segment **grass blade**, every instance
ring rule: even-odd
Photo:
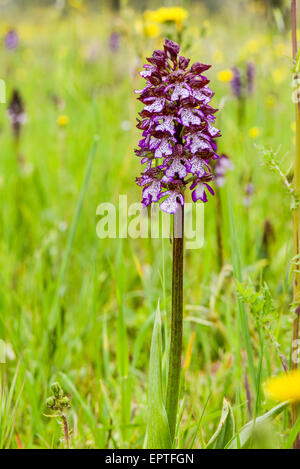
[[[245,306],[242,302],[237,295],[237,299],[239,316],[241,331],[244,340],[247,356],[249,369],[255,392],[257,391],[257,379],[255,369],[250,336],[249,327]],[[228,210],[230,229],[231,248],[232,256],[233,272],[235,283],[242,282],[241,265],[238,241],[234,216],[231,199],[228,193]]]
[[[270,422],[283,412],[286,407],[287,407],[288,403],[283,403],[278,405],[262,416],[258,417],[255,421],[253,420],[246,424],[233,439],[227,446],[227,449],[241,449],[245,448],[252,437],[254,431],[257,427],[262,426]]]
[[[162,383],[162,339],[161,322],[160,309],[158,304],[153,331],[150,354],[149,377],[148,404],[147,430],[146,441],[146,449],[168,449],[172,447],[169,425],[163,400]]]
[[[208,443],[205,449],[224,449],[227,444],[231,441],[234,435],[235,425],[233,413],[229,402],[224,396],[222,413],[218,428]]]

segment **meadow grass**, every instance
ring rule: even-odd
[[[152,39],[140,35],[140,14],[126,10],[117,21],[109,11],[100,14],[71,12],[67,18],[60,18],[53,8],[28,11],[21,15],[2,15],[0,25],[1,39],[9,26],[15,27],[20,36],[20,47],[12,53],[0,47],[0,77],[6,81],[8,98],[16,87],[24,99],[28,120],[16,149],[4,105],[0,104],[0,199],[1,203],[0,278],[0,336],[8,345],[7,364],[0,364],[1,380],[0,442],[3,448],[63,448],[57,422],[44,416],[51,383],[58,381],[73,401],[68,413],[72,448],[140,448],[144,445],[147,423],[148,370],[151,340],[158,300],[160,305],[162,344],[158,352],[157,335],[152,337],[152,345],[161,357],[162,370],[153,359],[149,365],[161,379],[162,395],[166,392],[168,328],[171,304],[171,246],[169,240],[98,239],[96,235],[96,208],[100,202],[118,203],[119,194],[127,194],[129,203],[140,200],[140,189],[134,184],[140,165],[133,152],[139,138],[134,126],[138,105],[132,91],[142,83],[137,77],[140,60],[164,42],[161,37]],[[279,178],[265,166],[262,147],[276,151],[283,168],[291,179],[294,155],[293,136],[294,107],[292,102],[290,33],[267,23],[265,17],[247,10],[242,20],[235,8],[208,18],[205,11],[194,7],[187,27],[192,46],[185,55],[215,66],[208,74],[216,94],[213,104],[221,109],[217,123],[223,134],[219,150],[229,156],[235,167],[226,177],[226,186],[220,189],[223,217],[224,267],[218,268],[215,201],[212,197],[205,208],[205,244],[201,250],[185,252],[183,357],[190,356],[182,374],[181,419],[176,441],[178,448],[204,448],[216,430],[221,417],[224,395],[230,403],[238,430],[276,405],[263,394],[262,384],[268,377],[282,371],[280,352],[289,363],[291,344],[292,265],[293,245],[290,199]],[[257,76],[254,95],[247,100],[245,119],[241,127],[238,120],[238,102],[231,95],[230,84],[218,81],[218,72],[236,65],[243,67],[248,60],[255,63]],[[290,412],[288,408],[266,431],[271,437],[253,441],[253,446],[292,447]],[[247,298],[239,293],[241,283],[261,291],[266,281],[272,300],[272,307],[257,319]],[[120,50],[114,54],[108,48],[109,34],[116,29],[121,33]],[[265,253],[263,241],[264,227],[267,219],[275,230]],[[246,186],[251,181],[255,187],[250,206],[245,206]],[[57,117],[67,115],[69,124],[59,128]],[[95,134],[98,138],[97,150],[88,158]],[[240,446],[239,437],[230,444]]]

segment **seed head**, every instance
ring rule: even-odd
[[[59,383],[57,382],[56,382],[51,385],[51,391],[52,391],[54,396],[57,398],[62,397],[63,395],[63,391]]]

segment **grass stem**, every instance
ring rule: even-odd
[[[292,368],[296,370],[298,366],[299,318],[300,320],[299,307],[300,281],[300,277],[299,268],[294,272],[293,287],[293,303],[295,310],[295,316],[293,322],[292,362]],[[296,201],[299,201],[300,189],[300,104],[299,95],[297,97],[295,109],[296,113],[296,150],[294,172],[294,180],[293,182]],[[291,12],[292,34],[292,43],[293,59],[296,64],[298,51],[297,40],[297,21],[296,0],[291,0]],[[298,259],[299,255],[299,207],[297,203],[293,210],[293,230],[294,252],[294,257]],[[298,409],[295,404],[292,408],[292,412],[293,426],[296,422],[298,417]],[[295,449],[300,449],[300,441],[299,434],[295,441],[294,446]],[[297,71],[294,76],[295,83],[297,83],[298,76]]]

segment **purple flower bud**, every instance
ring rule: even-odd
[[[22,126],[27,122],[27,116],[25,112],[23,101],[20,94],[18,90],[14,90],[10,101],[7,113],[9,119],[11,123],[13,132],[16,139],[19,138]]]
[[[249,208],[252,202],[252,197],[255,191],[255,188],[252,182],[249,182],[246,186],[245,192],[245,196],[243,200],[244,206],[248,208]]]
[[[17,33],[14,29],[10,29],[5,36],[4,41],[5,43],[5,47],[9,50],[13,51],[14,50],[18,47],[19,43],[19,37]]]
[[[232,69],[233,73],[233,78],[231,82],[231,84],[233,95],[237,97],[237,98],[241,98],[242,94],[242,83],[241,74],[239,69],[235,67],[235,68]]]
[[[185,56],[180,56],[179,59],[179,65],[180,69],[185,70],[186,70],[189,65],[190,59],[183,57]]]
[[[174,61],[177,61],[177,57],[180,50],[180,48],[178,44],[166,38],[164,46],[164,51],[168,58],[169,58]]]
[[[112,32],[109,39],[109,47],[110,51],[114,53],[118,52],[118,51],[120,47],[120,34],[116,32]]]
[[[206,71],[212,67],[210,65],[206,65],[199,62],[197,62],[193,64],[191,68],[191,72],[197,75],[203,73],[205,71]]]
[[[168,213],[175,213],[180,205],[184,205],[184,194],[186,187],[190,186],[193,201],[201,200],[206,203],[208,193],[215,194],[209,183],[213,178],[209,161],[219,157],[216,153],[216,145],[213,139],[220,137],[220,131],[214,127],[215,118],[214,113],[218,111],[209,105],[214,94],[208,86],[209,80],[201,74],[210,67],[199,62],[194,64],[189,70],[189,59],[179,55],[179,45],[167,39],[164,46],[164,50],[156,50],[148,60],[149,64],[144,65],[144,69],[140,74],[146,81],[146,87],[137,93],[141,94],[138,99],[144,104],[137,126],[142,132],[143,137],[139,143],[139,149],[135,151],[136,155],[141,158],[141,163],[146,164],[146,168],[137,180],[137,184],[143,187],[143,204],[146,206],[162,200],[159,208]]]
[[[256,72],[254,63],[250,62],[247,65],[247,76],[248,88],[248,92],[249,94],[253,94],[254,90],[255,78]]]

